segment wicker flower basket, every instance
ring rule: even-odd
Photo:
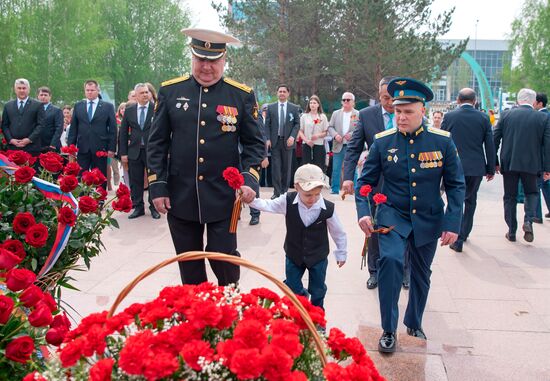
[[[108,317],[113,316],[118,306],[135,287],[142,280],[153,274],[157,271],[175,262],[205,259],[221,261],[245,267],[254,271],[265,277],[277,286],[291,301],[304,321],[310,331],[323,366],[327,365],[327,359],[325,353],[325,348],[323,343],[312,320],[307,311],[302,305],[290,288],[267,271],[255,265],[248,261],[238,257],[220,253],[197,251],[193,251],[184,253],[163,261],[156,265],[144,271],[127,285],[119,294],[108,313]]]

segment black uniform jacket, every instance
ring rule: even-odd
[[[261,162],[264,156],[265,145],[258,123],[258,110],[254,93],[251,88],[225,77],[210,87],[203,87],[191,76],[184,76],[163,83],[160,89],[147,147],[147,159],[151,198],[169,197],[171,202],[170,213],[181,219],[203,223],[219,221],[230,218],[236,193],[229,186],[222,176],[224,169],[231,166],[242,170],[247,185],[252,185],[258,181]],[[239,153],[239,142],[243,152]]]

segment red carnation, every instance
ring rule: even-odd
[[[63,171],[64,174],[67,175],[77,176],[80,173],[81,169],[80,165],[76,162],[69,162],[71,163],[67,163]]]
[[[51,328],[60,328],[64,329],[69,330],[71,326],[71,324],[66,314],[64,313],[55,316],[51,325]]]
[[[372,187],[369,185],[365,185],[361,187],[359,192],[361,196],[366,197],[372,192]]]
[[[106,199],[108,195],[107,191],[101,186],[98,186],[95,190],[97,194],[96,194],[94,198],[99,201],[101,201],[106,200]]]
[[[128,187],[124,184],[121,183],[118,188],[116,192],[116,194],[118,198],[122,198],[124,196],[130,196],[130,191]]]
[[[44,224],[40,223],[30,227],[26,232],[25,241],[30,245],[37,248],[43,247],[45,245],[48,238],[48,229]]]
[[[30,285],[23,291],[19,297],[20,300],[24,306],[29,308],[33,307],[44,298],[44,294],[38,286],[34,285]]]
[[[111,381],[112,377],[112,369],[115,363],[114,359],[110,358],[106,358],[100,360],[90,368],[90,372],[89,381]]]
[[[7,272],[6,281],[6,285],[10,290],[15,292],[20,291],[25,289],[35,282],[36,278],[36,274],[29,270],[25,269],[20,269],[14,268]]]
[[[208,361],[211,361],[214,354],[214,350],[210,346],[208,342],[201,340],[192,340],[185,343],[182,348],[180,352],[181,355],[189,367],[197,371],[203,370],[199,364],[198,365],[199,356]]]
[[[75,189],[76,189],[79,184],[78,180],[77,179],[74,175],[66,175],[61,178],[59,182],[61,191],[65,193],[67,193],[71,192]]]
[[[9,270],[11,269],[22,261],[23,259],[10,251],[3,248],[0,248],[0,269],[5,270]]]
[[[119,211],[127,213],[131,211],[132,207],[132,202],[129,196],[124,196],[114,201],[113,200],[112,205],[113,209]]]
[[[23,243],[21,241],[14,239],[9,239],[5,241],[4,241],[1,247],[11,252],[22,259],[26,258],[26,252],[25,252]]]
[[[69,226],[74,226],[76,222],[77,217],[76,215],[71,208],[70,208],[66,206],[60,208],[58,214],[58,221]]]
[[[229,365],[229,369],[236,375],[238,379],[252,379],[256,378],[260,376],[263,370],[262,363],[260,360],[260,356],[259,352],[257,348],[252,348],[250,349],[242,349],[236,350],[232,357]]]
[[[28,374],[21,380],[24,381],[49,381],[41,375],[36,371],[33,372]]]
[[[40,154],[39,158],[40,164],[44,169],[50,172],[55,173],[60,172],[63,167],[63,158],[58,154],[54,152],[49,152]]]
[[[15,178],[15,181],[20,184],[24,184],[30,182],[36,173],[34,169],[30,167],[25,166],[17,169],[14,174]]]
[[[373,196],[373,201],[374,201],[376,205],[382,204],[387,202],[387,196],[381,193],[378,193]]]
[[[77,154],[78,150],[78,149],[74,144],[70,144],[72,145],[66,146],[61,148],[61,152],[69,155],[74,156]]]
[[[13,221],[13,229],[16,234],[25,234],[29,228],[35,225],[36,223],[34,216],[29,212],[21,212],[16,215]]]
[[[28,320],[31,325],[35,327],[43,327],[47,326],[52,323],[53,319],[52,313],[47,305],[43,303],[39,303],[33,311],[28,315]]]
[[[33,352],[35,348],[33,339],[28,336],[23,336],[13,340],[6,346],[5,353],[5,357],[13,361],[21,363],[25,363],[29,361]]]
[[[244,184],[244,178],[243,176],[237,168],[233,167],[227,167],[223,172],[223,178],[227,181],[229,185],[232,189],[237,190],[241,188]]]
[[[105,151],[97,151],[96,154],[96,156],[101,158],[102,157],[107,157],[108,155],[109,154]]]
[[[5,324],[6,324],[10,317],[14,307],[14,303],[13,299],[9,297],[4,295],[0,295],[0,324],[4,325]]]
[[[89,196],[81,196],[78,203],[79,208],[82,212],[83,213],[92,213],[96,211],[98,207],[98,203],[96,200]]]

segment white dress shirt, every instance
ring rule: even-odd
[[[326,220],[329,233],[336,245],[336,249],[333,253],[338,261],[346,261],[347,257],[347,237],[343,227],[337,216],[335,210],[333,215]],[[322,195],[316,203],[309,208],[302,202],[298,193],[292,204],[298,204],[299,214],[303,223],[307,227],[314,223],[320,215],[322,209],[327,209]],[[261,211],[286,215],[287,205],[286,194],[284,194],[273,200],[268,200],[257,198],[249,205],[253,208]]]

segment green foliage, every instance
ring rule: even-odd
[[[242,1],[230,1],[230,7],[216,6],[225,24],[244,44],[243,48],[232,49],[228,56],[229,74],[259,90],[260,99],[273,94],[278,83],[288,83],[292,89],[291,96],[296,102],[312,94],[320,95],[323,102],[337,100],[343,91],[353,91],[358,98],[377,98],[378,81],[384,76],[391,75],[410,76],[427,81],[440,77],[442,72],[464,51],[466,40],[455,46],[443,47],[437,39],[450,29],[453,9],[432,18],[430,7],[434,0],[415,0],[407,2],[396,2],[388,0],[318,0],[314,2],[303,0],[246,0]]]
[[[546,0],[527,0],[524,4],[521,14],[512,24],[512,46],[519,58],[519,63],[511,72],[507,77],[511,84],[511,90],[516,91],[523,87],[529,87],[541,92],[550,92],[550,77],[547,75],[550,70],[550,3]]]
[[[157,85],[163,80],[179,75],[187,70],[189,65],[184,55],[184,38],[179,31],[190,23],[187,11],[180,6],[178,0],[100,0],[96,1],[78,0],[1,0],[0,5],[0,92],[0,100],[6,101],[12,97],[14,80],[22,76],[31,82],[31,96],[39,86],[50,86],[54,95],[54,102],[60,104],[71,103],[83,97],[83,82],[91,77],[101,82],[112,81],[115,85],[115,98],[125,102],[127,93],[138,82],[150,82]]]

